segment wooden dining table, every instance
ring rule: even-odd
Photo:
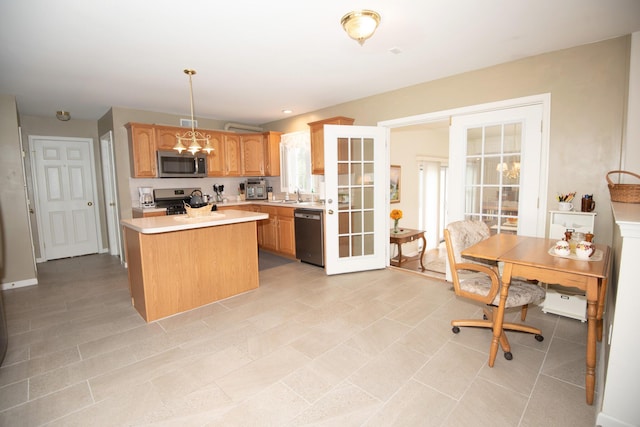
[[[489,238],[469,247],[461,252],[463,256],[476,258],[504,263],[497,319],[493,327],[493,336],[490,349],[489,366],[493,366],[498,350],[508,290],[512,277],[516,277],[551,284],[573,287],[585,291],[587,302],[587,319],[586,376],[585,380],[587,404],[592,405],[594,398],[596,362],[596,341],[602,341],[602,321],[611,256],[609,246],[596,243],[596,252],[590,260],[577,259],[573,256],[563,257],[553,255],[551,249],[557,240],[551,239],[522,236],[511,234],[495,234]]]

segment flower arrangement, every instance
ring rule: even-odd
[[[398,228],[398,224],[399,220],[403,217],[403,213],[402,210],[397,209],[393,209],[390,213],[390,217],[394,220],[394,226],[393,230],[394,234],[399,232]]]

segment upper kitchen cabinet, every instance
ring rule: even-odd
[[[310,129],[311,151],[311,158],[312,174],[319,175],[324,175],[324,124],[339,125],[352,125],[355,119],[351,118],[338,116],[314,122],[308,123]]]
[[[280,142],[282,133],[272,131],[264,133],[265,145],[265,176],[280,176]]]
[[[265,173],[265,143],[263,134],[247,134],[241,136],[242,157],[243,163],[243,174],[247,176],[263,176]]]
[[[149,124],[129,123],[125,126],[128,130],[131,167],[132,178],[155,178],[157,174],[156,161],[156,148],[154,126]]]
[[[228,133],[224,135],[224,144],[225,166],[225,176],[242,176],[242,160],[241,139],[239,134]]]
[[[213,151],[207,155],[207,176],[214,177],[225,176],[225,168],[226,164],[225,159],[225,149],[224,139],[225,135],[221,132],[214,132],[205,132],[210,138],[210,144],[213,149]]]
[[[172,150],[176,144],[178,134],[182,135],[182,134],[190,129],[187,128],[164,126],[155,126],[155,132],[156,150]]]

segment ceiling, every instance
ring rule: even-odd
[[[15,95],[20,114],[53,117],[57,109],[70,111],[72,119],[98,119],[114,106],[189,116],[188,78],[182,69],[194,68],[193,89],[196,116],[257,125],[284,118],[283,109],[291,109],[296,115],[439,78],[547,52],[612,38],[640,30],[640,1],[636,0],[421,0],[271,0],[241,0],[220,2],[208,0],[57,0],[0,0],[0,94]],[[339,22],[346,12],[362,8],[374,9],[383,17],[377,33],[362,46],[347,37]]]

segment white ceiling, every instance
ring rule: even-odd
[[[188,78],[183,72],[184,67],[198,70],[193,80],[196,116],[258,125],[285,117],[280,110],[288,108],[300,114],[407,86],[534,55],[629,34],[640,30],[640,0],[323,0],[245,0],[225,1],[203,0],[0,0],[0,93],[16,96],[20,114],[54,117],[56,110],[70,110],[73,119],[98,119],[114,106],[189,116]],[[376,34],[361,47],[344,33],[339,21],[346,12],[361,8],[375,9],[383,18]]]

